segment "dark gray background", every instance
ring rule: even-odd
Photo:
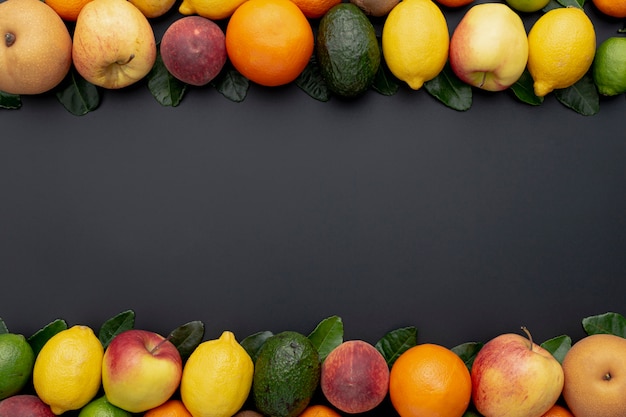
[[[0,278],[0,315],[12,331],[30,334],[57,317],[98,328],[103,321],[123,310],[134,309],[139,327],[166,333],[189,320],[203,320],[207,339],[231,329],[239,339],[261,330],[310,332],[320,320],[334,314],[343,317],[346,339],[364,339],[374,343],[388,331],[404,326],[417,326],[420,340],[451,346],[529,327],[538,342],[562,334],[581,337],[581,318],[608,311],[626,312],[626,151],[624,95],[602,100],[600,113],[586,118],[562,106],[551,94],[539,108],[520,103],[509,93],[475,93],[472,109],[461,114],[448,108],[425,93],[404,88],[392,98],[370,92],[354,101],[317,102],[293,85],[271,89],[252,86],[244,103],[232,103],[211,88],[190,89],[178,108],[161,107],[142,83],[120,91],[104,91],[100,108],[84,117],[71,116],[51,95],[24,97],[22,110],[0,112]],[[600,16],[588,5],[600,40],[616,33],[623,24]],[[463,11],[444,10],[452,31]],[[168,19],[156,23],[159,34]]]

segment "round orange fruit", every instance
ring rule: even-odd
[[[401,354],[392,366],[390,374],[389,392],[391,401],[395,409],[401,417],[461,417],[469,405],[471,394],[471,379],[469,371],[463,361],[452,350],[436,344],[421,344],[413,347]]]
[[[171,399],[160,405],[145,412],[144,417],[193,417],[191,413],[185,407],[181,400],[175,399]]]
[[[626,18],[626,0],[592,0],[595,7],[601,12],[606,15],[617,18]]]
[[[51,7],[63,20],[70,22],[76,22],[78,15],[84,6],[84,5],[93,0],[45,0],[45,3]]]
[[[292,0],[300,9],[307,18],[313,18],[313,19],[322,17],[324,14],[334,6],[342,2],[342,0]]]
[[[562,406],[557,404],[553,406],[544,414],[540,417],[574,417],[574,416],[569,410]]]
[[[298,417],[342,417],[339,413],[330,407],[322,404],[318,404],[316,405],[311,405],[306,408]]]
[[[311,25],[301,10],[290,0],[248,0],[236,9],[228,22],[225,34],[225,39],[227,54],[235,69],[251,81],[264,86],[278,86],[287,84],[295,80],[308,64],[314,49],[314,37]]]

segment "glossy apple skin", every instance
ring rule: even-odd
[[[533,342],[531,351],[529,339],[517,334],[503,334],[487,342],[479,352],[474,360],[471,371],[472,389],[472,398],[479,413],[485,417],[540,417],[557,402],[563,389],[564,375],[561,365],[548,351]]]
[[[520,16],[507,5],[500,3],[486,3],[473,6],[465,14],[455,29],[451,38],[449,56],[450,65],[453,71],[461,80],[470,85],[489,91],[501,91],[507,89],[519,79],[526,67],[528,56],[528,41],[526,31]]]
[[[17,394],[0,401],[0,417],[57,417],[51,410],[50,407],[35,395],[23,394]]]
[[[206,85],[218,75],[226,62],[227,56],[225,44],[225,34],[217,24],[206,18],[199,16],[187,16],[174,21],[165,31],[160,44],[160,50],[164,65],[171,74],[178,79],[190,85],[199,86]]]
[[[182,359],[176,347],[162,336],[151,331],[132,329],[119,334],[111,341],[104,354],[102,372],[102,381],[105,394],[110,403],[131,413],[140,413],[160,405],[170,398],[179,386],[182,375]]]
[[[155,63],[157,50],[155,37],[150,23],[144,15],[133,4],[126,0],[92,0],[84,6],[79,14],[74,31],[72,57],[74,65],[79,74],[89,82],[97,86],[110,89],[117,89],[129,86],[145,77],[150,71]]]
[[[373,345],[361,340],[353,340],[344,342],[330,352],[322,364],[320,383],[323,394],[330,403],[341,411],[352,414],[370,411],[381,403],[387,395],[389,384],[389,368],[382,354]]]

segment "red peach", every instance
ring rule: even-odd
[[[34,395],[26,394],[20,394],[12,396],[0,401],[0,417],[56,417],[48,405],[43,402],[40,398]]]

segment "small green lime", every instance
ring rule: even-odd
[[[22,390],[29,380],[32,374],[35,360],[34,352],[28,342],[22,334],[4,333],[0,335],[0,400],[16,394]]]
[[[506,0],[506,3],[512,8],[517,11],[526,12],[530,13],[538,11],[542,9],[547,6],[550,0]]]
[[[106,396],[102,396],[98,398],[93,400],[83,407],[79,413],[78,417],[132,417],[131,413],[116,406],[112,404],[107,400]]]
[[[601,43],[596,50],[596,54],[593,65],[593,78],[599,93],[606,96],[612,96],[621,94],[626,92],[626,37],[610,37]]]

